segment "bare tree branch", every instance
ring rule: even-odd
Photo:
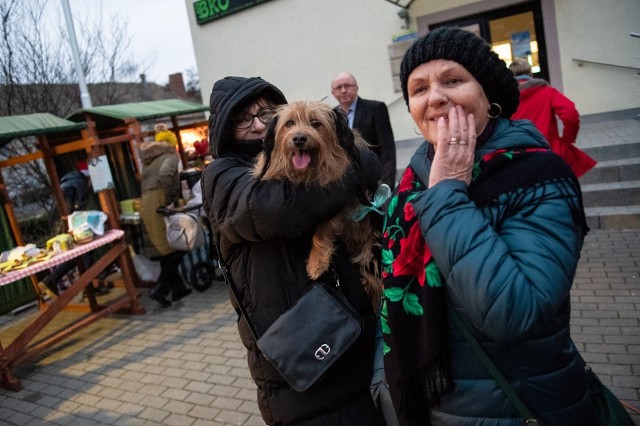
[[[76,71],[63,14],[45,13],[50,0],[0,0],[0,115],[14,115],[46,112],[64,118],[81,107]],[[132,38],[128,35],[128,21],[116,14],[108,18],[108,26],[103,23],[103,13],[95,13],[94,18],[74,16],[82,67],[94,105],[114,104],[120,102],[127,93],[117,82],[135,82],[142,68],[131,55],[129,47]],[[25,202],[47,208],[51,203],[50,185],[44,164],[38,160],[1,170],[14,202],[19,206]],[[32,137],[14,140],[0,148],[0,159],[16,156],[35,151],[37,147],[37,140]],[[54,0],[50,6],[58,8],[59,0]]]

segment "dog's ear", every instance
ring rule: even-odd
[[[355,133],[349,128],[347,115],[343,110],[336,106],[333,110],[335,126],[340,145],[346,150],[351,160],[351,165],[357,172],[359,176],[362,172],[362,167],[363,167],[359,151],[355,144]],[[359,190],[357,196],[362,204],[366,205],[370,204],[363,189]]]
[[[352,161],[352,162],[355,167],[360,168],[361,166],[360,154],[355,144],[355,136],[353,131],[349,128],[347,115],[343,110],[336,106],[333,110],[334,120],[339,143],[347,152]]]
[[[337,107],[332,110],[333,112],[333,118],[339,143],[347,152],[351,154],[353,150],[355,145],[353,132],[349,127],[348,120],[346,113]]]
[[[275,131],[277,123],[277,114],[272,117],[267,127],[267,130],[263,144],[264,163],[258,177],[262,178],[266,172],[270,164],[271,157],[271,153],[275,145]]]

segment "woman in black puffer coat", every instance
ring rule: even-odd
[[[259,336],[303,294],[310,284],[305,265],[311,246],[311,239],[317,225],[335,215],[354,198],[361,185],[375,188],[380,175],[379,162],[373,153],[362,156],[363,172],[349,171],[341,182],[330,188],[307,188],[284,181],[260,181],[252,177],[251,170],[254,159],[261,151],[268,117],[260,113],[286,101],[284,95],[274,86],[260,78],[227,77],[214,84],[210,102],[209,135],[213,162],[203,171],[202,184],[203,205],[210,221],[213,234],[244,306]],[[343,250],[334,257],[333,263],[345,294],[362,318],[364,327],[358,340],[323,379],[308,391],[296,393],[285,381],[259,351],[244,318],[239,313],[238,326],[241,339],[248,351],[248,362],[252,377],[257,386],[259,408],[266,423],[272,425],[383,425],[384,421],[374,405],[369,390],[372,375],[376,316],[360,282],[358,268],[349,262]]]

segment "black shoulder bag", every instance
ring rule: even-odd
[[[216,242],[212,239],[217,251],[220,267],[225,280],[261,352],[291,387],[294,391],[302,392],[308,390],[321,379],[356,340],[362,331],[362,322],[361,318],[342,293],[337,275],[335,288],[319,282],[314,282],[298,301],[285,312],[259,337],[231,279]]]

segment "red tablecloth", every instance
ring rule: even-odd
[[[91,242],[83,244],[76,245],[74,249],[63,252],[54,256],[47,260],[37,262],[25,268],[9,272],[4,275],[0,276],[0,286],[8,284],[36,273],[56,266],[118,239],[123,237],[125,231],[118,229],[108,230],[101,236],[96,236]]]

